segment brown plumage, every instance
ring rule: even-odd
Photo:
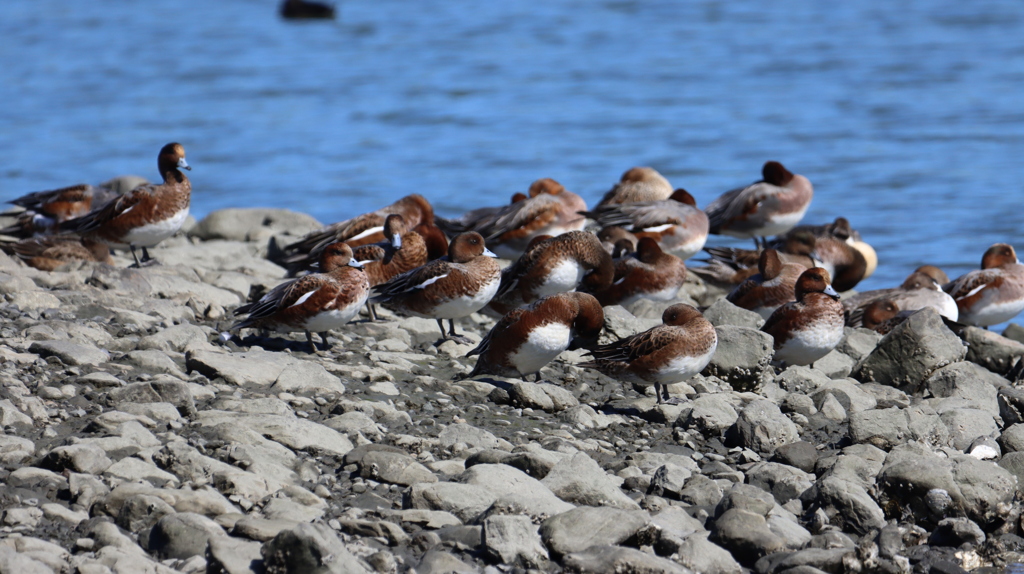
[[[832,350],[842,340],[844,324],[843,308],[838,294],[830,284],[828,272],[822,268],[811,268],[800,275],[795,288],[796,301],[785,304],[774,311],[760,330],[773,336],[775,353],[773,360],[778,363],[801,365],[811,365]]]
[[[702,250],[708,234],[708,219],[705,213],[697,208],[694,198],[684,189],[678,189],[666,200],[601,205],[584,214],[588,217],[595,220],[604,228],[615,226],[622,226],[638,238],[649,237],[659,242],[663,250],[685,260]]]
[[[970,325],[988,326],[1008,321],[1024,310],[1024,265],[1019,264],[1014,248],[1008,244],[1000,243],[992,246],[983,255],[981,269],[970,272],[956,279],[942,288],[956,300],[959,311],[959,322]]]
[[[673,194],[673,188],[667,179],[654,169],[650,167],[633,167],[625,172],[620,179],[609,191],[605,193],[598,205],[599,208],[606,205],[639,202],[658,201],[667,199]]]
[[[925,307],[932,307],[943,316],[952,321],[957,321],[959,313],[956,303],[951,296],[943,291],[933,276],[921,271],[915,271],[909,275],[899,287],[861,292],[851,296],[842,301],[847,318],[846,322],[847,326],[855,327],[862,326],[862,321],[866,321],[866,310],[872,304],[879,301],[888,301],[905,311],[915,311]],[[919,268],[934,273],[932,269],[923,267]]]
[[[614,378],[643,385],[654,385],[659,403],[668,398],[666,386],[684,381],[703,370],[710,361],[717,347],[717,335],[714,327],[693,307],[683,304],[675,304],[666,309],[663,314],[663,324],[643,332],[610,344],[598,347],[590,351],[595,360],[578,365],[587,368],[595,368]]]
[[[136,267],[151,260],[147,249],[177,232],[187,217],[190,207],[191,183],[181,170],[191,170],[185,159],[185,150],[180,143],[169,143],[162,148],[158,156],[158,168],[163,178],[163,183],[142,185],[108,203],[105,207],[61,224],[61,229],[77,233],[92,240],[101,242],[115,248],[130,248]],[[143,255],[141,262],[136,253],[135,247],[142,247]]]
[[[798,263],[783,263],[778,252],[774,249],[768,248],[761,252],[758,265],[758,273],[752,276],[739,285],[728,294],[727,300],[742,308],[756,312],[766,319],[780,306],[796,299],[795,288],[797,280],[807,267]]]
[[[489,307],[493,312],[503,315],[515,308],[544,296],[573,290],[579,287],[583,291],[596,292],[610,285],[614,277],[614,265],[611,257],[603,248],[600,242],[594,234],[581,231],[572,231],[552,238],[537,240],[526,253],[502,272],[501,285],[496,296]]]
[[[539,380],[539,370],[566,349],[585,348],[595,343],[604,326],[604,315],[602,307],[592,295],[572,292],[552,295],[536,300],[532,304],[512,310],[499,320],[477,347],[470,351],[466,356],[479,355],[477,363],[469,376],[488,374],[509,377],[522,377],[536,372]]]
[[[65,264],[75,261],[91,261],[112,264],[109,246],[84,238],[62,235],[21,239],[17,242],[4,243],[0,244],[0,249],[9,254],[15,255],[31,267],[46,271],[52,271]]]
[[[710,224],[710,233],[728,235],[741,238],[762,238],[783,233],[793,228],[803,216],[813,199],[813,187],[806,177],[791,172],[778,162],[769,160],[762,168],[763,179],[750,185],[726,192],[705,208]]]
[[[664,252],[656,240],[646,237],[640,239],[635,252],[621,257],[615,261],[615,275],[613,283],[606,288],[594,293],[602,306],[615,305],[629,305],[643,298],[659,301],[670,301],[675,299],[686,278],[686,267],[681,258]]]

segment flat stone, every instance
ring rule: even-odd
[[[639,509],[639,505],[623,493],[616,482],[592,459],[583,452],[579,452],[555,465],[541,482],[562,500],[573,504],[593,506],[610,506],[630,510]]]
[[[620,544],[638,535],[640,531],[647,529],[651,522],[650,516],[646,512],[638,510],[626,510],[610,507],[595,507],[583,506],[549,518],[541,524],[540,533],[547,548],[556,556],[582,551],[594,545],[613,545]]]
[[[283,531],[263,545],[262,552],[266,574],[298,574],[303,573],[342,574],[370,574],[371,570],[363,561],[351,554],[334,532],[326,524],[301,524],[292,529]]]
[[[715,355],[702,373],[706,376],[715,376],[729,383],[735,390],[756,392],[775,375],[769,364],[773,355],[773,340],[771,336],[759,330],[731,325],[724,325],[716,328],[718,343]]]
[[[30,352],[38,354],[43,357],[54,356],[60,359],[64,364],[77,366],[88,365],[97,365],[108,362],[110,358],[109,353],[93,346],[76,343],[69,341],[35,341],[29,348]]]
[[[670,560],[652,555],[632,548],[610,545],[598,545],[579,552],[566,555],[563,561],[565,572],[576,574],[602,574],[610,572],[626,574],[658,573],[671,574],[694,574],[692,571]]]
[[[541,541],[537,525],[527,516],[506,516],[496,515],[487,517],[483,524],[483,541],[486,552],[504,564],[516,564],[529,568],[536,568],[548,559],[548,553]]]
[[[748,404],[739,414],[736,426],[740,439],[744,445],[756,452],[770,453],[780,446],[800,440],[797,427],[789,418],[785,416],[774,402],[763,399],[758,399]]]

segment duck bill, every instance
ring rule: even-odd
[[[183,157],[178,160],[177,165],[179,169],[191,170],[191,168],[186,161],[184,157]]]
[[[841,299],[839,294],[831,285],[827,285],[823,293],[829,296],[836,300]]]
[[[391,245],[396,249],[400,249],[402,246],[401,236],[399,234],[395,234],[391,236],[390,241]]]
[[[483,255],[494,258],[498,258],[498,256],[487,248],[484,248]]]
[[[357,268],[363,268],[364,264],[354,259],[351,259],[348,264],[349,266]]]

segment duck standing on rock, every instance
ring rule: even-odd
[[[565,350],[587,347],[595,343],[604,326],[604,315],[602,307],[594,297],[588,294],[571,292],[555,294],[537,300],[528,306],[515,309],[505,315],[467,356],[479,355],[479,359],[469,377],[486,374],[508,377],[524,377],[530,374],[536,374],[536,380],[540,380],[540,370]]]
[[[741,238],[753,238],[757,247],[767,245],[767,236],[786,233],[801,221],[813,198],[813,187],[806,177],[791,172],[777,161],[767,161],[762,168],[763,179],[750,185],[729,191],[717,198],[705,208],[710,222],[710,233],[726,235]]]
[[[282,283],[270,291],[256,302],[244,305],[235,310],[234,315],[249,314],[247,318],[231,326],[230,331],[250,327],[285,332],[304,331],[313,353],[317,350],[312,338],[312,332],[319,332],[324,349],[328,349],[327,332],[345,325],[355,316],[366,302],[370,291],[369,282],[359,263],[353,259],[351,247],[343,243],[333,243],[321,252],[320,268],[322,272],[308,275]]]
[[[137,267],[153,261],[147,249],[172,236],[179,230],[189,214],[191,191],[191,182],[180,170],[192,170],[185,159],[185,150],[180,143],[169,143],[160,150],[158,157],[158,167],[163,179],[163,184],[142,185],[108,203],[104,208],[65,222],[61,226],[61,230],[77,233],[83,237],[106,244],[114,248],[130,248]],[[137,246],[142,248],[143,258],[139,259],[136,252]]]
[[[420,234],[413,230],[406,230],[403,216],[396,214],[387,215],[384,226],[384,234],[387,240],[381,243],[361,246],[353,250],[353,259],[361,263],[369,281],[370,287],[374,287],[387,281],[396,276],[428,263],[428,251],[426,242]],[[371,320],[376,320],[376,313],[373,304],[368,304]]]
[[[379,303],[390,309],[409,315],[436,319],[444,340],[450,339],[466,344],[472,341],[455,333],[454,319],[465,317],[481,309],[489,303],[497,291],[501,280],[501,271],[494,254],[487,249],[483,238],[478,232],[468,232],[456,236],[450,244],[448,258],[432,261],[422,266],[397,276],[375,288],[376,293],[369,301],[375,304]],[[448,319],[450,329],[446,334],[443,319]]]
[[[788,303],[776,309],[760,329],[774,338],[774,362],[787,365],[810,365],[827,354],[839,344],[843,337],[845,324],[843,308],[836,290],[831,286],[828,272],[822,268],[812,268],[803,272],[797,281],[795,289],[796,301]]]
[[[667,386],[686,381],[703,370],[711,360],[717,347],[717,334],[714,327],[697,309],[685,304],[674,304],[663,312],[663,324],[643,332],[606,345],[597,347],[590,352],[595,360],[579,364],[580,367],[594,368],[614,378],[638,384],[654,386],[658,403],[678,401],[669,397]]]
[[[943,289],[953,297],[959,310],[959,322],[965,324],[986,327],[1008,321],[1018,315],[1024,308],[1024,265],[1020,264],[1013,247],[1004,243],[999,243],[990,247],[983,255],[981,269],[970,272],[945,285]]]

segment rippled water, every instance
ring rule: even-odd
[[[807,220],[818,223],[844,214],[878,250],[882,266],[861,288],[889,287],[923,261],[942,265],[952,276],[977,266],[984,248],[997,241],[1019,242],[1024,150],[1024,28],[1019,1],[741,2],[567,1],[474,2],[385,0],[343,2],[338,22],[291,24],[276,17],[276,2],[228,0],[214,2],[7,0],[0,4],[0,150],[0,199],[82,181],[95,183],[128,172],[156,178],[155,155],[161,145],[177,139],[188,148],[196,216],[227,206],[280,206],[308,212],[325,222],[340,220],[415,191],[428,196],[445,216],[506,199],[539,177],[553,177],[592,202],[632,165],[652,165],[705,204],[725,190],[758,179],[761,163],[774,158],[812,179],[817,192]]]

